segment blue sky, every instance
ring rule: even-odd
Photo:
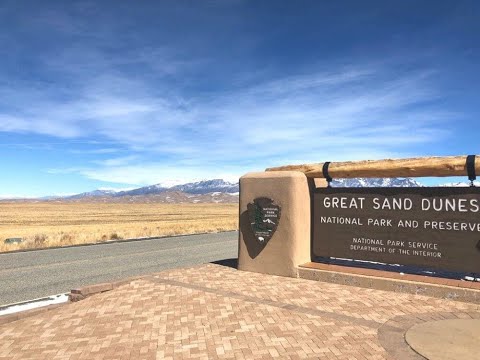
[[[267,167],[295,163],[435,155],[478,154],[480,74],[480,6],[477,1],[246,1],[239,0],[209,1],[4,1],[0,1],[0,159],[2,171],[0,196],[34,196],[76,193],[97,188],[130,188],[157,183],[171,184],[208,178],[235,179],[247,172],[262,170]]]

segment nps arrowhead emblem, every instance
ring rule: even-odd
[[[253,203],[249,203],[247,207],[251,228],[258,242],[264,245],[268,242],[275,232],[278,226],[280,220],[281,210],[280,206],[274,204],[272,199],[261,197],[254,199]]]

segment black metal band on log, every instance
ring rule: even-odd
[[[328,187],[330,187],[330,184],[333,180],[331,176],[329,174],[328,170],[330,163],[331,162],[325,162],[323,166],[322,171],[324,177],[328,183]]]
[[[475,165],[476,155],[468,155],[467,157],[466,164],[468,177],[470,181],[472,181],[476,180],[476,176]]]

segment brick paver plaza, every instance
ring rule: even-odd
[[[240,271],[220,265],[209,264],[196,267],[166,271],[132,281],[113,290],[0,326],[0,359],[268,359],[272,358],[315,359],[421,359],[405,344],[404,333],[412,325],[434,319],[480,318],[480,305],[410,294],[398,293],[291,278],[287,278]]]

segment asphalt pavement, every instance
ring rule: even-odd
[[[205,234],[100,244],[65,248],[50,249],[4,254],[0,254],[0,306],[66,292],[74,288],[86,285],[119,280],[131,276],[148,274],[168,269],[195,265],[230,258],[237,258],[237,250],[238,232],[222,232],[224,233]]]

